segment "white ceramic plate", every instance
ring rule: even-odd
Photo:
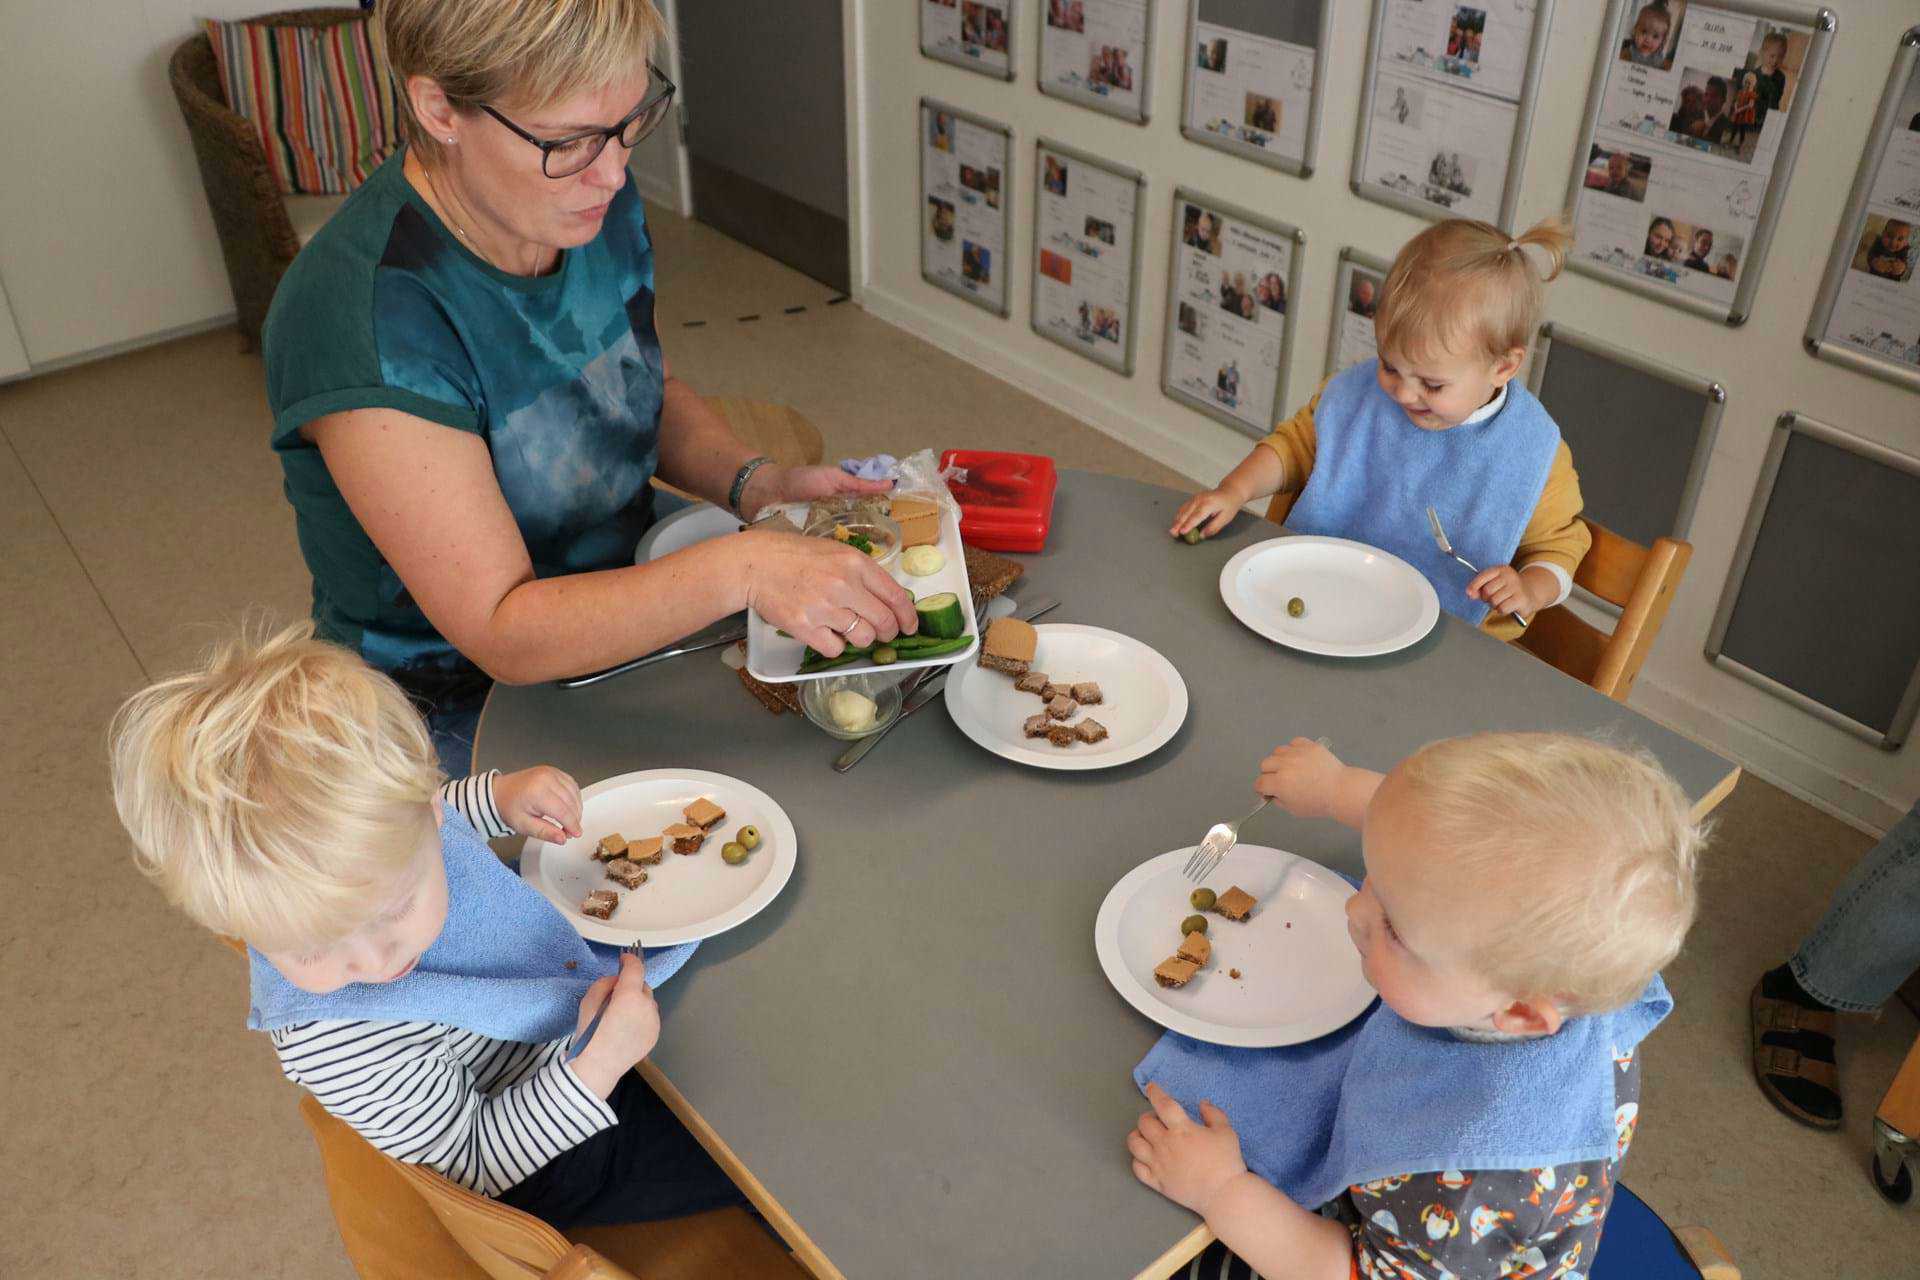
[[[1024,736],[1023,723],[1045,706],[1037,696],[1016,690],[1013,677],[980,666],[972,656],[950,673],[944,693],[947,710],[958,727],[975,742],[991,752],[1018,763],[1059,770],[1087,770],[1113,767],[1145,757],[1169,741],[1186,719],[1189,702],[1184,680],[1168,660],[1141,642],[1109,630],[1073,624],[1040,624],[1033,670],[1045,672],[1055,683],[1098,682],[1104,695],[1102,703],[1079,710],[1069,723],[1093,717],[1110,731],[1105,741],[1062,748]]]
[[[1182,873],[1192,847],[1159,855],[1130,872],[1111,889],[1097,915],[1094,941],[1101,966],[1116,991],[1145,1016],[1171,1030],[1206,1042],[1243,1047],[1269,1047],[1306,1042],[1340,1028],[1364,1011],[1376,996],[1362,975],[1359,956],[1346,932],[1344,906],[1355,891],[1343,878],[1316,863],[1273,848],[1241,844],[1233,848],[1204,883],[1221,893],[1235,884],[1259,900],[1250,917],[1240,924],[1208,912],[1211,960],[1184,988],[1162,988],[1153,976],[1155,967],[1175,954],[1182,941],[1178,926],[1193,910],[1188,896],[1195,887]]]
[[[943,507],[942,533],[937,545],[946,560],[940,572],[920,578],[905,572],[898,557],[888,568],[889,573],[918,599],[945,592],[955,592],[961,604],[966,634],[975,638],[966,648],[944,656],[918,661],[903,658],[883,668],[866,661],[803,676],[798,670],[806,648],[800,640],[778,635],[778,630],[755,613],[749,613],[747,671],[764,683],[782,683],[877,671],[902,672],[921,667],[953,665],[977,652],[979,633],[956,512],[950,507]]]
[[[780,806],[758,788],[726,775],[696,770],[661,769],[624,774],[584,788],[582,837],[562,845],[528,840],[520,860],[521,877],[543,892],[587,939],[623,946],[638,942],[657,947],[703,939],[735,927],[758,913],[780,893],[792,874],[798,850],[794,826]],[[726,816],[695,855],[679,855],[667,849],[660,862],[648,867],[649,880],[633,891],[609,879],[591,853],[601,837],[616,831],[630,840],[657,835],[668,825],[684,821],[683,806],[705,796],[726,810]],[[744,825],[757,826],[763,844],[740,866],[726,865],[720,849]],[[578,906],[590,889],[609,888],[621,896],[611,919],[604,921],[581,914]]]
[[[1310,653],[1339,657],[1365,657],[1389,654],[1419,642],[1438,621],[1439,605],[1433,586],[1417,569],[1392,554],[1352,540],[1321,536],[1297,535],[1268,540],[1241,550],[1222,569],[1219,592],[1230,611],[1249,629],[1275,642]],[[1287,614],[1287,602],[1296,596],[1304,602],[1305,613],[1298,619]]]
[[[705,541],[740,531],[741,521],[731,513],[711,503],[699,503],[674,512],[652,525],[637,544],[634,563],[643,564]]]

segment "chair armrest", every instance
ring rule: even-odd
[[[545,1280],[639,1280],[632,1273],[612,1262],[585,1244],[575,1244],[545,1275]]]
[[[1702,1276],[1704,1280],[1741,1280],[1741,1273],[1724,1244],[1711,1230],[1701,1225],[1673,1228],[1676,1238]]]

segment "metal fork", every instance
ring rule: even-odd
[[[1226,854],[1236,845],[1240,828],[1272,803],[1272,797],[1267,797],[1253,810],[1236,822],[1216,824],[1210,828],[1185,865],[1184,874],[1192,883],[1202,881],[1215,869]],[[1321,747],[1330,749],[1330,741],[1323,737],[1315,740]]]
[[[1437,546],[1441,553],[1449,556],[1470,572],[1477,575],[1480,571],[1474,564],[1457,553],[1448,539],[1434,507],[1430,506],[1425,510]],[[1508,610],[1509,615],[1524,626],[1529,625],[1530,619],[1516,611]]]
[[[600,1024],[603,1015],[611,1001],[612,993],[611,987],[607,996],[596,1010],[588,1024],[576,1037],[573,1047],[568,1051],[565,1061],[571,1062],[578,1058],[587,1046]],[[623,954],[631,954],[644,960],[643,943],[636,941],[621,949]]]

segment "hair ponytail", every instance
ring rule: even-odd
[[[1509,242],[1509,250],[1522,253],[1530,269],[1537,268],[1538,262],[1524,253],[1527,248],[1538,249],[1545,260],[1546,268],[1537,272],[1541,284],[1552,282],[1562,274],[1574,241],[1569,221],[1565,215],[1555,214],[1540,221]]]

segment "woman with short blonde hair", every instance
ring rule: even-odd
[[[274,438],[313,582],[318,632],[357,651],[426,706],[444,768],[464,773],[479,707],[492,681],[529,682],[580,674],[656,649],[748,606],[826,654],[916,628],[910,595],[859,552],[820,540],[761,530],[713,540],[636,567],[634,545],[656,518],[655,477],[750,517],[769,505],[879,488],[826,467],[785,468],[758,457],[668,367],[654,323],[654,259],[643,208],[626,177],[627,152],[667,117],[675,87],[657,67],[667,31],[651,0],[382,0],[373,22],[406,106],[406,144],[357,191],[295,260],[279,288],[264,336]]]

